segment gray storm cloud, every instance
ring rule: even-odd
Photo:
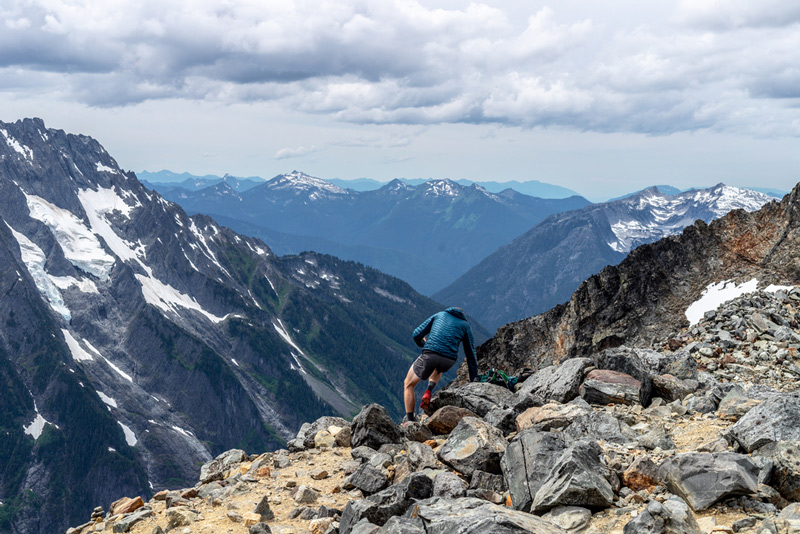
[[[95,107],[131,106],[147,100],[184,99],[227,103],[271,101],[301,112],[327,115],[343,122],[382,124],[490,123],[529,127],[556,125],[588,131],[660,134],[698,130],[737,131],[760,135],[800,135],[800,30],[800,10],[796,2],[768,0],[763,2],[696,0],[675,2],[669,23],[625,18],[625,1],[609,8],[606,16],[573,7],[568,12],[559,5],[509,2],[474,3],[463,9],[446,9],[411,0],[304,2],[239,0],[226,3],[224,8],[211,1],[169,1],[71,2],[52,0],[12,0],[0,13],[0,91],[59,95]]]

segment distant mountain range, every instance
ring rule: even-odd
[[[406,280],[420,292],[428,294],[443,288],[500,246],[509,242],[549,215],[589,205],[585,198],[549,199],[535,198],[508,188],[500,193],[491,193],[476,184],[466,186],[447,180],[432,180],[414,186],[397,179],[376,190],[356,191],[339,187],[328,181],[294,171],[245,190],[236,190],[226,181],[195,191],[180,188],[160,189],[165,198],[179,204],[190,213],[203,213],[239,232],[260,238],[269,243],[278,254],[291,254],[306,250],[314,250],[361,262]]]
[[[95,139],[46,128],[40,119],[29,119],[0,125],[0,437],[0,532],[50,534],[82,522],[98,504],[106,505],[120,494],[148,496],[164,487],[185,487],[196,482],[198,466],[227,449],[274,450],[296,433],[301,422],[336,413],[348,415],[365,403],[380,402],[399,421],[403,377],[418,351],[410,336],[412,329],[441,307],[402,281],[365,266],[312,252],[279,258],[262,241],[235,233],[203,215],[189,217],[183,209],[142,186],[132,173],[125,172]],[[270,185],[299,207],[317,194],[340,196],[338,187],[320,193],[315,183],[301,196],[294,181],[276,181]],[[222,182],[217,190],[236,196],[228,182]],[[486,334],[473,322],[478,341]]]
[[[541,313],[567,300],[580,283],[606,266],[618,264],[633,248],[680,232],[698,219],[708,222],[736,209],[755,211],[776,198],[761,193],[720,184],[714,187],[672,195],[665,194],[654,186],[629,197],[551,216],[486,258],[449,286],[433,295],[434,299],[463,307],[471,313],[485,326],[491,329]]]
[[[258,177],[236,178],[228,174],[222,177],[214,175],[194,175],[187,173],[176,173],[166,170],[154,172],[143,171],[136,174],[140,180],[147,183],[160,192],[178,187],[194,191],[226,181],[237,191],[242,191],[263,183],[265,179]],[[478,182],[461,179],[455,183],[467,186],[474,184],[478,185],[490,192],[499,193],[510,188],[518,192],[536,197],[560,199],[579,195],[574,191],[563,187],[534,180],[521,182],[514,180],[505,182],[489,181]],[[366,178],[350,180],[331,178],[325,180],[344,189],[350,189],[356,191],[369,191],[379,189],[388,183]],[[416,186],[434,179],[408,179],[400,178],[400,181]]]

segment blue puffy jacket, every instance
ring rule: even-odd
[[[426,350],[430,350],[448,358],[457,359],[459,344],[463,342],[467,359],[470,381],[474,380],[478,375],[478,370],[473,338],[471,330],[462,309],[455,307],[451,307],[430,317],[414,330],[413,337],[416,344]],[[426,335],[428,340],[423,341]]]

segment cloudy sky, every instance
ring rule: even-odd
[[[484,0],[471,3],[451,0],[69,0],[3,0],[0,7],[0,121],[38,116],[49,126],[96,137],[125,169],[269,176],[296,169],[324,178],[444,178],[480,180],[539,180],[571,188],[595,201],[656,184],[670,184],[681,188],[719,183],[789,189],[800,180],[800,3],[795,0],[606,0],[559,0]]]

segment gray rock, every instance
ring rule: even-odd
[[[294,494],[294,500],[298,503],[304,503],[306,504],[315,502],[318,498],[318,493],[314,490],[303,485],[299,486]]]
[[[259,522],[249,527],[248,534],[273,534],[268,524],[263,522]]]
[[[406,423],[406,425],[402,428],[405,439],[409,441],[420,442],[424,442],[433,438],[433,434],[430,429],[417,421]]]
[[[222,453],[213,460],[206,463],[201,467],[200,478],[200,483],[206,483],[217,480],[221,480],[225,472],[234,466],[247,460],[248,457],[244,450],[234,449]]]
[[[670,374],[664,374],[662,375],[657,375],[653,377],[653,386],[652,395],[660,397],[668,402],[672,402],[676,400],[682,400],[690,394],[695,392],[699,388],[699,383],[695,380],[688,379],[684,380],[678,378]]]
[[[613,503],[614,493],[608,479],[611,475],[602,460],[602,450],[596,442],[588,441],[578,441],[569,447],[561,456],[551,470],[547,478],[536,493],[532,507],[535,512],[544,512],[558,505],[571,505],[592,508],[607,508]]]
[[[562,528],[570,534],[581,534],[589,527],[592,515],[591,511],[585,508],[570,506],[561,506],[552,509],[542,517],[544,519]]]
[[[508,488],[512,503],[514,509],[526,512],[530,511],[536,493],[544,483],[553,467],[569,444],[568,438],[561,433],[540,432],[532,429],[528,429],[521,432],[507,447],[501,459],[501,466]]]
[[[328,430],[329,427],[334,426],[342,428],[350,427],[350,422],[340,417],[327,416],[323,416],[312,423],[303,431],[304,424],[298,434],[297,438],[300,438],[302,433],[303,444],[306,449],[315,448],[315,437],[318,432],[322,430]]]
[[[437,469],[441,467],[441,463],[437,458],[432,448],[428,445],[416,442],[407,442],[407,460],[409,469],[412,473],[427,468]]]
[[[639,404],[642,382],[629,375],[618,371],[596,369],[589,372],[580,388],[580,394],[582,398],[591,404],[598,404],[603,405],[611,403],[626,404]]]
[[[352,534],[374,534],[378,531],[380,527],[372,523],[366,519],[364,519],[355,524],[349,532]]]
[[[684,405],[689,412],[704,413],[711,413],[717,410],[717,402],[713,397],[704,395],[702,396],[696,396],[685,400]]]
[[[425,529],[421,526],[419,521],[412,519],[396,516],[389,519],[377,532],[377,534],[426,534]]]
[[[800,440],[800,394],[775,396],[766,400],[746,413],[741,419],[732,426],[728,428],[724,435],[729,441],[736,440],[747,452],[751,452],[770,443],[782,441]]]
[[[427,533],[455,534],[565,534],[564,530],[541,518],[487,502],[478,498],[444,499],[435,497],[412,505],[404,515],[408,518],[418,518]]]
[[[623,534],[638,534],[642,533],[655,534],[704,534],[686,503],[678,497],[672,497],[663,504],[657,501],[651,501],[642,513],[625,525]]]
[[[361,521],[366,520],[378,526],[384,525],[390,518],[401,514],[415,501],[429,498],[433,490],[433,483],[429,476],[420,473],[410,475],[398,484],[373,495],[367,499],[356,501],[350,501],[342,513],[340,524],[340,534],[346,534]]]
[[[636,435],[629,426],[612,415],[605,412],[597,412],[593,411],[577,417],[563,432],[574,439],[588,438],[600,440],[612,443],[622,444],[631,443],[636,439]]]
[[[800,501],[800,441],[784,441],[766,445],[754,453],[755,456],[769,460],[772,464],[771,475],[769,484],[777,490],[786,499],[791,502]]]
[[[703,510],[725,498],[732,496],[756,494],[758,487],[758,466],[746,455],[728,452],[720,453],[683,453],[664,461],[659,467],[659,474],[671,492],[682,497],[694,511]]]
[[[154,514],[152,510],[148,509],[140,509],[140,510],[124,516],[113,524],[113,533],[123,533],[127,532],[136,524],[145,519],[152,517]]]
[[[641,447],[648,450],[653,450],[660,447],[663,450],[674,450],[676,447],[667,430],[662,426],[658,426],[639,438],[638,442]]]
[[[351,442],[353,447],[366,446],[377,450],[382,444],[397,443],[402,443],[402,433],[400,427],[392,421],[384,407],[377,404],[371,404],[364,407],[361,411],[353,420],[351,427]]]
[[[511,391],[504,387],[488,383],[472,382],[456,387],[442,390],[433,396],[431,403],[431,408],[434,412],[445,406],[454,406],[470,410],[482,418],[495,408],[503,406],[505,401],[512,395]]]
[[[254,509],[254,513],[261,515],[262,521],[266,521],[274,519],[275,516],[269,505],[269,497],[263,496],[259,502]]]
[[[437,451],[437,457],[444,463],[468,477],[476,470],[486,471],[492,473],[500,473],[500,457],[508,444],[500,431],[478,418],[464,417],[449,435],[446,443]]]
[[[554,429],[565,428],[571,424],[577,417],[592,412],[591,405],[579,397],[566,404],[547,404],[543,406],[530,408],[517,417],[516,424],[518,431],[520,431],[530,428],[541,431],[545,431]]]
[[[514,395],[506,404],[513,405],[530,394],[546,402],[553,402],[566,403],[578,396],[580,384],[583,380],[585,369],[594,364],[590,358],[573,358],[563,361],[560,365],[547,367],[538,371],[528,378]]]
[[[433,496],[447,498],[457,498],[464,497],[466,493],[467,487],[466,483],[459,477],[455,474],[451,472],[441,472],[436,475],[433,480]]]
[[[478,470],[473,472],[473,473],[469,486],[470,489],[484,489],[499,493],[503,493],[506,489],[506,485],[503,476],[493,474]]]
[[[356,488],[367,494],[375,493],[387,487],[389,483],[388,475],[381,469],[375,467],[368,463],[364,463],[351,475],[346,478],[343,485],[344,489],[351,489]]]
[[[508,408],[498,407],[495,408],[485,415],[483,419],[490,425],[498,429],[506,435],[516,431],[516,417],[520,414],[515,408]]]

